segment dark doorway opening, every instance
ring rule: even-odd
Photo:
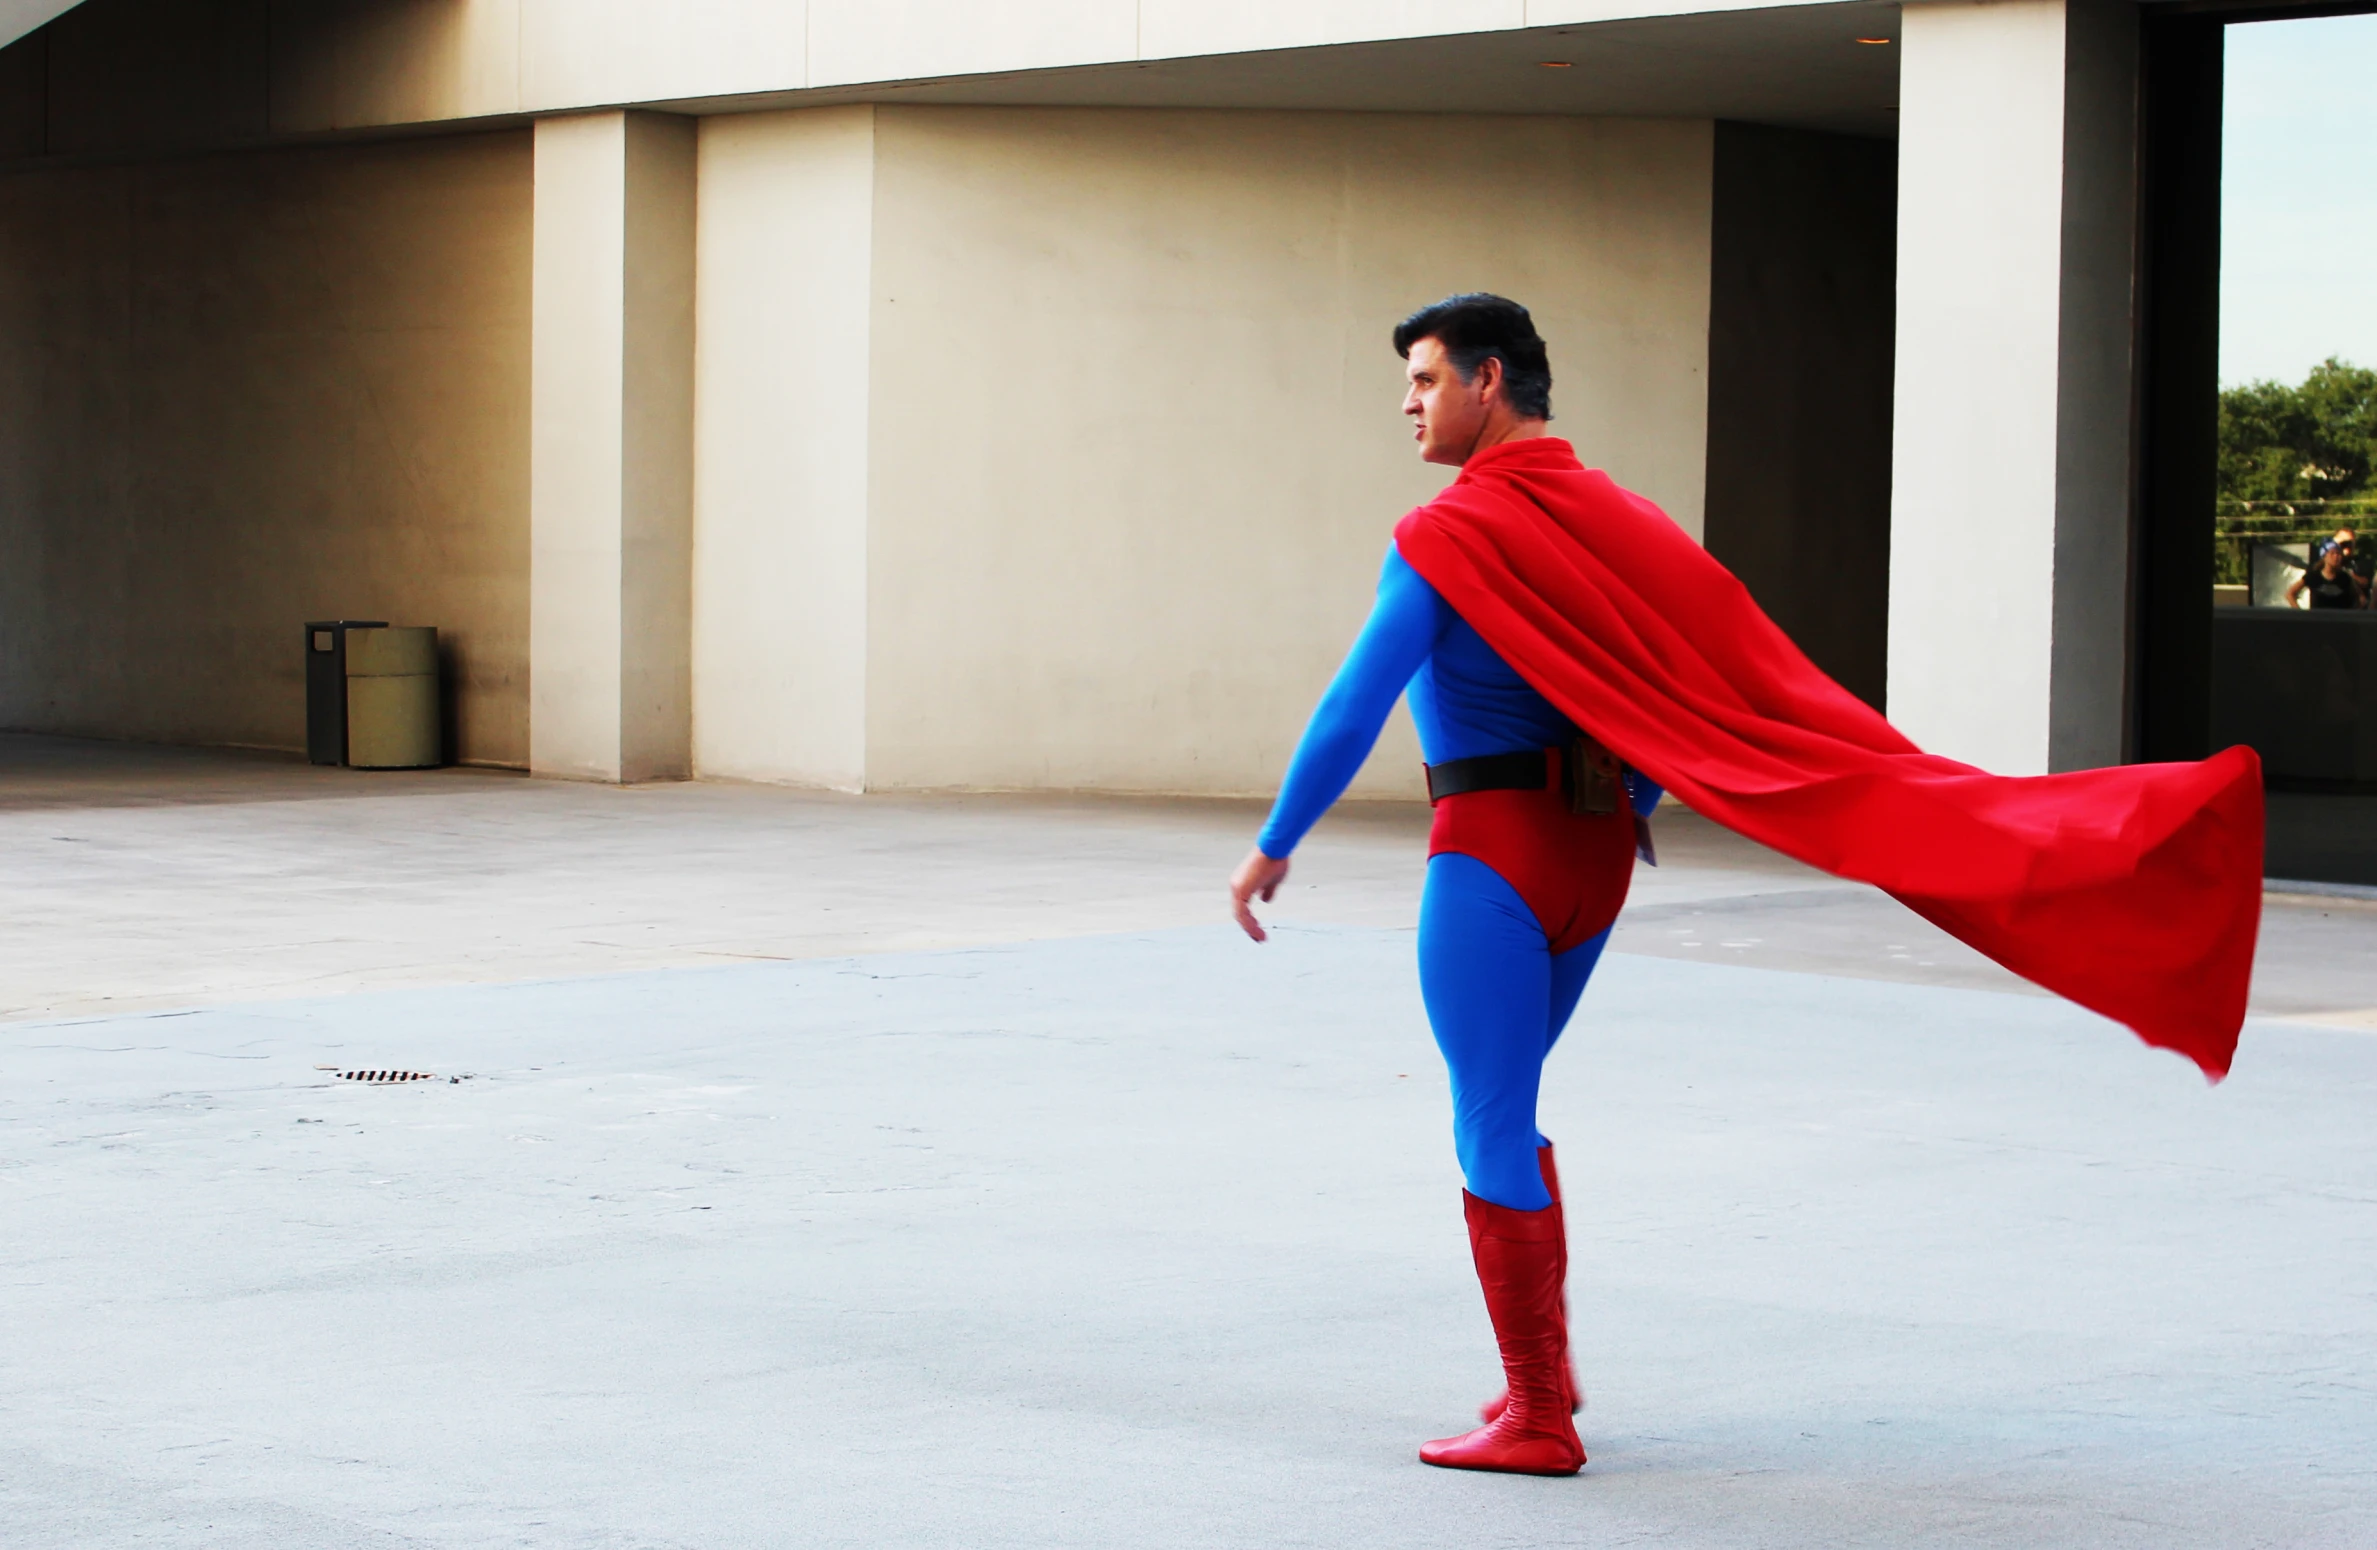
[[[2221,490],[2223,166],[2227,55],[2231,25],[2369,14],[2375,5],[2276,6],[2180,3],[2145,7],[2141,22],[2138,427],[2130,745],[2143,760],[2191,759],[2240,741],[2262,753],[2269,800],[2267,872],[2274,878],[2377,885],[2377,612],[2315,616],[2215,569]]]
[[[1896,145],[1886,140],[1723,122],[1715,127],[1705,544],[1820,668],[1869,703],[1882,707],[1886,679],[1895,319]]]

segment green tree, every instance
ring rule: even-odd
[[[2299,388],[2264,379],[2221,392],[2219,403],[2219,494],[2223,502],[2297,502],[2377,495],[2377,371],[2350,365],[2331,357],[2314,368]]]

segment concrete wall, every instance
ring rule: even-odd
[[[701,430],[697,463],[697,765],[704,773],[843,784],[1248,792],[1272,788],[1314,699],[1359,624],[1393,521],[1445,478],[1414,460],[1398,414],[1402,370],[1385,337],[1401,314],[1455,289],[1498,289],[1530,303],[1553,349],[1557,430],[1699,533],[1705,467],[1710,127],[1705,123],[1429,116],[892,108],[706,121],[703,146]],[[1356,788],[1369,795],[1416,793],[1417,749],[1399,728]],[[863,774],[851,778],[850,641],[864,606]],[[815,712],[815,731],[754,732]],[[863,560],[851,515],[864,502]]]
[[[20,172],[0,180],[0,619],[0,725],[184,741],[300,746],[298,622],[336,614],[440,625],[458,655],[461,756],[610,780],[703,774],[845,786],[1261,792],[1275,785],[1310,706],[1359,624],[1393,521],[1446,477],[1411,457],[1388,328],[1412,307],[1457,289],[1493,288],[1529,301],[1554,348],[1556,430],[1699,533],[1706,453],[1711,126],[1704,122],[1174,111],[845,107],[690,121],[605,113],[500,134]],[[1416,793],[1417,748],[1399,723],[1358,793]]]
[[[1729,123],[1717,125],[1712,273],[1706,542],[1817,665],[1872,705],[1883,706],[1887,657],[1895,275],[1895,146],[1886,141]]]
[[[529,138],[510,134],[48,170],[0,176],[0,725],[18,729],[295,749],[303,746],[301,622],[316,617],[369,617],[440,626],[455,658],[460,756],[513,765],[527,759],[527,474]]]
[[[867,583],[875,109],[857,107],[704,120],[699,143],[693,738],[696,771],[858,789],[866,783]]]

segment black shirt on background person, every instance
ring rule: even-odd
[[[2355,609],[2361,606],[2361,582],[2346,568],[2342,553],[2331,546],[2325,548],[2312,568],[2287,590],[2290,604],[2298,592],[2309,591],[2309,607],[2313,609]]]

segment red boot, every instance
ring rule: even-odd
[[[1560,1303],[1561,1226],[1557,1207],[1527,1213],[1495,1205],[1464,1192],[1464,1206],[1476,1267],[1506,1371],[1508,1403],[1495,1421],[1462,1436],[1429,1442],[1420,1449],[1421,1461],[1441,1467],[1548,1475],[1571,1475],[1587,1461],[1569,1415]]]
[[[1561,1248],[1560,1268],[1562,1291],[1560,1303],[1560,1316],[1563,1340],[1562,1375],[1568,1386],[1570,1414],[1580,1412],[1585,1404],[1584,1390],[1577,1378],[1572,1350],[1568,1345],[1569,1307],[1565,1289],[1568,1265],[1562,1194],[1556,1168],[1553,1146],[1549,1142],[1538,1148],[1539,1168],[1555,1212],[1561,1220],[1560,1244]],[[1506,1391],[1480,1408],[1480,1419],[1490,1424],[1501,1415],[1509,1399]]]

